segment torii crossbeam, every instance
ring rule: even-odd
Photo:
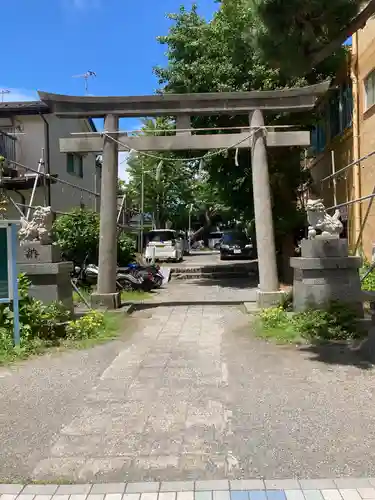
[[[277,273],[275,245],[266,147],[295,146],[306,147],[310,145],[310,133],[305,131],[265,131],[263,111],[286,112],[312,110],[318,98],[329,89],[329,81],[313,86],[283,90],[267,91],[210,93],[196,94],[168,94],[145,96],[106,97],[70,96],[39,92],[40,98],[56,115],[63,118],[104,117],[104,135],[91,135],[60,139],[60,152],[84,153],[93,152],[103,153],[101,197],[98,289],[93,298],[95,304],[113,308],[119,306],[119,295],[116,291],[117,249],[116,238],[118,156],[119,150],[158,151],[208,150],[232,148],[251,148],[251,154],[255,218],[258,254],[259,282],[257,300],[259,307],[268,307],[278,303],[281,295]],[[191,135],[190,124],[192,116],[221,114],[232,115],[249,115],[249,129],[252,133],[244,131],[232,134]],[[176,136],[154,136],[129,137],[118,132],[119,117],[146,117],[176,116]]]

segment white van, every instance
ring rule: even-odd
[[[177,262],[183,260],[183,255],[184,251],[183,240],[178,235],[176,231],[169,229],[157,229],[149,232],[147,236],[147,243],[145,251],[145,259],[150,260],[154,259],[161,261],[172,260]]]

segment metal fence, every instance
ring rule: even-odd
[[[13,136],[6,133],[7,132],[0,131],[0,156],[4,156],[7,160],[14,161],[16,160],[16,141],[17,139]]]

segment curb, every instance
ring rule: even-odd
[[[190,306],[210,306],[208,305],[217,306],[234,306],[238,305],[251,304],[256,304],[249,302],[246,303],[242,300],[215,300],[193,301],[166,301],[144,302],[136,302],[124,304],[124,306],[119,310],[131,315],[131,313],[137,310],[142,310],[155,308],[160,307],[167,307]],[[255,311],[251,308],[251,312]]]

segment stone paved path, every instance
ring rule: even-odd
[[[204,306],[162,308],[140,313],[140,329],[128,340],[99,347],[83,353],[71,353],[30,361],[0,375],[0,479],[18,481],[86,482],[167,481],[257,478],[308,478],[375,475],[375,407],[373,403],[374,373],[367,365],[343,352],[313,352],[275,346],[254,338],[248,324],[248,318],[236,307]],[[315,496],[305,500],[322,500]]]
[[[248,278],[242,279],[238,278],[232,279],[204,279],[174,281],[173,279],[165,286],[155,293],[155,298],[149,302],[159,302],[157,303],[169,302],[178,303],[178,302],[201,303],[209,302],[214,303],[231,303],[256,302],[256,285],[252,279]]]
[[[166,482],[110,483],[59,485],[50,484],[46,485],[31,484],[27,485],[7,484],[0,484],[0,500],[375,500],[375,480],[371,478],[342,478],[339,479],[299,480],[294,479],[276,480],[222,480]]]

